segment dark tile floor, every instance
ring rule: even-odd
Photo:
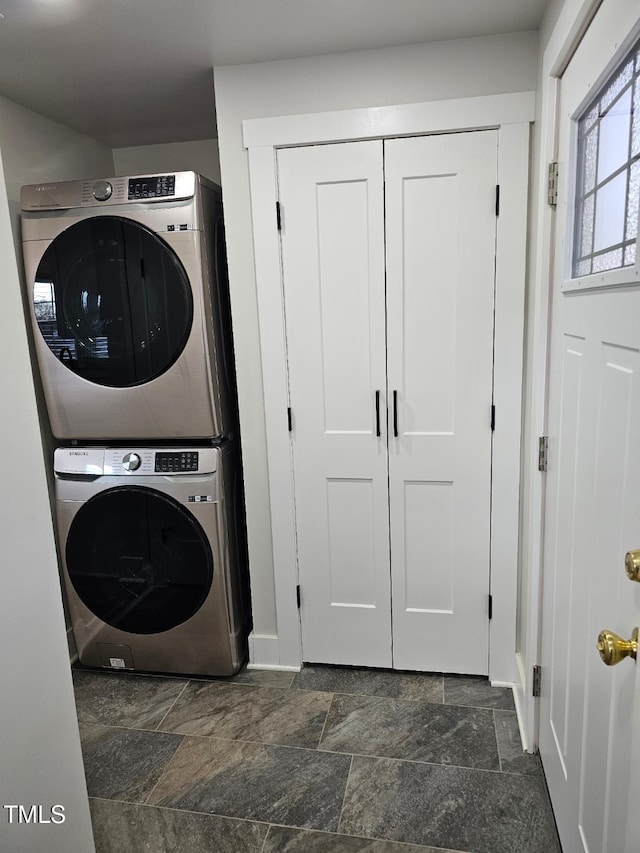
[[[485,679],[310,666],[298,674],[246,670],[234,678],[207,681],[74,670],[76,699],[97,853],[393,853],[561,853],[538,757],[522,753],[510,689],[492,688]]]

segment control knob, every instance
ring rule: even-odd
[[[113,190],[112,184],[106,180],[98,180],[93,185],[92,190],[94,198],[99,201],[106,201],[111,197]]]
[[[129,471],[133,471],[137,470],[140,466],[142,461],[140,456],[135,453],[127,453],[123,458],[122,463],[125,470]]]

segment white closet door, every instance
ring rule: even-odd
[[[282,257],[293,430],[292,437],[295,484],[303,660],[387,667],[391,666],[391,636],[385,382],[385,291],[382,142],[374,141],[282,150],[278,152],[279,193],[282,206]],[[380,436],[376,434],[376,392],[379,392]]]
[[[488,674],[488,608],[490,552],[491,423],[497,159],[496,130],[385,141],[388,385],[390,404],[389,441],[393,622],[393,659],[395,668]]]

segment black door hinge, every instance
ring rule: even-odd
[[[495,204],[495,215],[499,217],[500,207],[500,185],[496,185]]]
[[[301,596],[300,585],[296,585],[296,594],[297,608],[300,609],[301,605]]]
[[[287,407],[287,412],[288,432],[292,432],[293,427],[292,418],[292,411],[291,407]]]
[[[545,436],[540,436],[538,442],[538,470],[541,472],[546,472],[548,468],[548,438]]]
[[[495,406],[496,405],[492,404],[491,409],[491,431],[495,431]]]
[[[280,231],[282,230],[282,215],[281,206],[279,201],[277,201],[276,204],[277,230]]]
[[[533,668],[532,691],[533,697],[540,697],[541,693],[541,666],[536,664]]]
[[[547,201],[550,206],[555,207],[557,206],[558,194],[559,165],[557,161],[554,161],[548,164],[548,178]]]
[[[493,611],[493,603],[492,596],[490,593],[488,596],[488,617],[490,621],[492,619]]]

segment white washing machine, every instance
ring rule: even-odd
[[[191,171],[141,177],[125,177],[25,186],[21,195],[23,252],[37,356],[52,430],[56,438],[106,442],[113,440],[160,441],[230,436],[236,428],[235,388],[221,195],[219,188]]]
[[[249,618],[244,549],[232,532],[243,528],[235,515],[240,496],[240,472],[234,442],[218,447],[68,447],[56,449],[54,458],[57,525],[64,583],[80,662],[88,666],[167,673],[229,675],[237,671],[246,657]]]

